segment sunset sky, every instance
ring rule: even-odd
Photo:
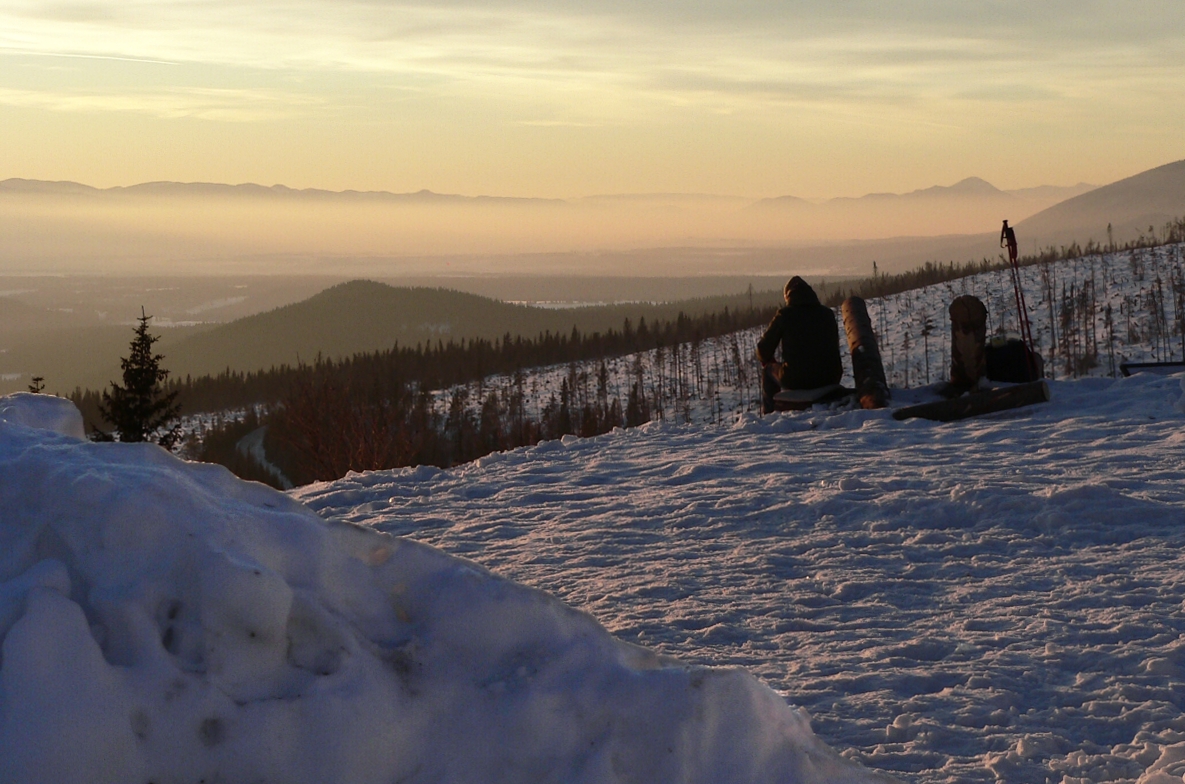
[[[788,194],[816,198],[915,189],[978,175],[1005,189],[1086,181],[1102,184],[1185,156],[1185,4],[1179,0],[1005,0],[1001,2],[740,0],[728,2],[510,0],[409,2],[397,0],[62,0],[0,0],[0,178],[68,179],[102,187],[156,180],[279,183],[300,187],[561,197],[633,192],[706,192],[760,197]]]

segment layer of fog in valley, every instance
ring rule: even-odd
[[[165,270],[184,274],[314,274],[390,276],[524,274],[687,276],[705,274],[781,274],[791,266],[821,274],[841,275],[877,256],[888,265],[912,265],[907,258],[953,253],[949,237],[991,233],[1002,216],[1017,221],[1091,189],[1087,184],[1003,191],[978,178],[904,194],[879,194],[817,202],[792,197],[768,199],[692,194],[650,194],[544,199],[443,195],[426,191],[408,194],[343,192],[188,183],[153,183],[125,188],[98,189],[76,184],[9,180],[0,183],[0,273],[151,274]]]
[[[763,198],[701,194],[632,194],[556,199],[414,193],[301,190],[278,186],[162,182],[104,189],[74,183],[11,179],[0,182],[0,274],[297,274],[384,278],[527,275],[692,277],[702,275],[782,275],[792,273],[836,277],[864,274],[875,260],[883,271],[902,271],[928,261],[962,261],[996,257],[1001,219],[1018,227],[1022,251],[1030,254],[1048,246],[1130,241],[1185,214],[1185,161],[1178,161],[1099,187],[1083,184],[1002,190],[977,177],[903,194],[876,194],[816,201],[790,196]]]

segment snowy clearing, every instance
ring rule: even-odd
[[[639,782],[874,782],[881,778],[839,757],[811,733],[807,717],[743,670],[687,667],[614,639],[589,616],[430,547],[351,525],[327,522],[282,493],[236,479],[221,466],[183,462],[153,444],[85,443],[80,414],[64,399],[21,393],[0,400],[0,780],[8,784],[59,782],[90,784],[249,782],[360,784],[402,782]]]
[[[888,411],[822,411],[742,419],[734,426],[652,424],[583,441],[573,437],[487,458],[446,472],[428,468],[359,474],[292,492],[329,519],[352,521],[435,545],[587,610],[618,637],[697,664],[744,666],[811,714],[814,729],[828,744],[864,764],[919,782],[1181,782],[1185,767],[1185,377],[1141,376],[1052,382],[1051,403],[953,424],[892,420]],[[895,405],[924,395],[899,392]]]
[[[1082,376],[1116,377],[1122,362],[1149,362],[1185,359],[1185,246],[1173,244],[1090,255],[1022,267],[1021,276],[1037,349],[1045,357],[1047,377],[1057,379]],[[673,421],[716,424],[759,409],[760,392],[753,348],[765,327],[606,360],[603,395],[625,402],[635,381],[646,394],[655,417]],[[988,309],[989,334],[1018,331],[1014,291],[1008,270],[995,270],[866,301],[891,387],[919,387],[948,378],[950,358],[949,304],[960,295],[969,294],[979,297]],[[524,381],[528,414],[538,420],[550,397],[559,398],[566,380],[577,408],[601,396],[597,361],[527,370]],[[515,384],[511,377],[494,376],[466,386],[469,408],[476,417],[488,392],[497,391],[508,397]],[[847,373],[842,383],[853,386],[847,342],[841,327],[838,341]],[[447,413],[452,389],[437,392],[437,410],[442,417]]]

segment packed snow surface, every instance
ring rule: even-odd
[[[142,783],[257,782],[328,784],[415,782],[867,782],[881,779],[831,751],[812,733],[807,716],[742,669],[689,667],[614,638],[589,615],[430,546],[342,522],[326,522],[296,501],[259,484],[241,482],[220,466],[185,463],[152,444],[91,444],[79,439],[82,419],[68,402],[45,396],[21,394],[0,399],[0,782]]]
[[[1050,382],[1052,402],[963,422],[896,421],[885,411],[820,410],[759,418],[745,414],[733,426],[655,424],[584,440],[572,437],[487,458],[449,471],[424,468],[355,475],[292,493],[331,520],[355,522],[431,544],[552,594],[593,615],[619,638],[700,665],[743,666],[810,713],[815,732],[845,755],[913,782],[1045,782],[1132,781],[1151,784],[1181,783],[1185,761],[1185,377],[1141,374],[1128,378]],[[928,391],[897,392],[899,405]]]

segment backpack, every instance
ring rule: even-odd
[[[1015,338],[994,338],[985,345],[986,377],[993,381],[1020,383],[1035,381],[1043,377],[1044,363],[1040,354],[1029,349],[1022,340]]]

